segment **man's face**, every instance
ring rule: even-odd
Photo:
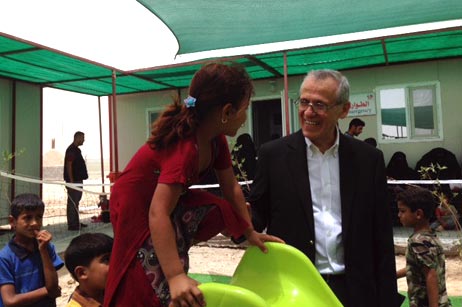
[[[325,104],[330,108],[326,111],[316,113],[311,106],[303,107],[301,103],[299,106],[299,115],[300,125],[304,136],[308,138],[312,142],[322,151],[326,150],[334,144],[336,136],[336,126],[339,118],[344,118],[348,113],[350,107],[349,103],[337,105],[337,93],[338,83],[335,79],[329,78],[322,80],[318,80],[313,77],[307,77],[301,86],[300,99],[304,99],[312,103],[320,102]]]
[[[353,126],[353,128],[354,128],[352,132],[354,136],[358,136],[362,133],[363,129],[363,126]]]
[[[85,136],[83,135],[79,135],[77,138],[77,142],[78,146],[84,145],[83,144],[85,140]]]

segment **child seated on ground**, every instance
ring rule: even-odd
[[[427,306],[448,307],[452,306],[446,291],[445,272],[445,257],[443,251],[442,245],[435,233],[431,230],[429,220],[432,216],[434,211],[435,203],[433,196],[429,190],[414,186],[409,186],[408,188],[397,195],[398,209],[398,216],[404,227],[412,227],[414,230],[413,234],[409,237],[406,252],[406,267],[397,271],[397,279],[406,276],[408,287],[409,307],[415,307]]]
[[[433,230],[438,231],[449,230],[453,230],[457,228],[456,223],[459,219],[459,215],[455,206],[450,203],[449,198],[445,195],[443,195],[441,201],[440,205],[435,209],[436,220],[430,225]]]
[[[66,307],[98,307],[103,305],[104,291],[106,284],[107,275],[109,268],[109,261],[113,243],[113,239],[107,235],[100,233],[85,233],[74,238],[70,243],[65,252],[64,258],[66,267],[72,276],[79,284],[71,296],[69,301]]]
[[[0,289],[1,295],[0,306],[34,306],[41,307],[56,306],[55,298],[61,296],[61,290],[58,283],[57,271],[65,264],[56,253],[55,248],[51,242],[53,236],[46,230],[41,230],[44,211],[44,203],[36,194],[20,194],[13,199],[10,209],[9,221],[14,234],[13,238],[0,252]]]

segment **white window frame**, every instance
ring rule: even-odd
[[[300,129],[300,124],[298,118],[298,106],[294,102],[299,97],[299,93],[290,91],[288,92],[289,108],[289,118],[290,134],[295,132]],[[287,117],[286,113],[285,104],[285,92],[283,89],[280,93],[281,97],[281,104],[282,126],[282,136],[288,135],[286,127],[287,123],[286,117]]]
[[[155,115],[159,116],[162,112],[164,110],[165,106],[156,106],[158,107],[148,108],[146,110],[146,117],[147,137],[148,139],[151,135],[151,120],[153,115]]]
[[[375,87],[375,93],[377,101],[377,122],[378,142],[383,144],[392,143],[405,143],[420,142],[439,141],[443,140],[443,126],[441,100],[440,83],[439,81],[427,81],[429,82],[412,83],[400,84]],[[407,137],[396,139],[382,139],[382,117],[381,98],[380,91],[389,89],[404,89],[405,93],[406,126],[407,132]],[[414,116],[412,108],[411,101],[409,97],[410,89],[420,87],[434,87],[435,93],[434,117],[434,122],[437,127],[437,135],[433,136],[414,136],[414,125],[410,125],[413,121]]]

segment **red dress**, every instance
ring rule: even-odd
[[[110,266],[105,293],[104,306],[160,306],[160,302],[153,290],[142,266],[136,257],[139,250],[150,236],[149,223],[149,208],[157,183],[173,184],[178,183],[186,187],[199,182],[198,165],[198,150],[194,136],[180,141],[170,149],[157,151],[152,149],[145,143],[132,158],[112,188],[110,203],[110,211],[114,234],[114,243],[110,261]],[[190,208],[213,204],[219,208],[224,225],[234,238],[240,237],[248,226],[247,222],[235,212],[227,201],[203,190],[186,190],[180,198],[179,203]],[[231,161],[227,141],[223,134],[214,139],[212,167],[216,169],[225,169],[231,166]]]

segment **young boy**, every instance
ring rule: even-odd
[[[409,237],[406,253],[406,267],[397,271],[397,279],[406,276],[408,287],[409,307],[452,307],[446,291],[445,274],[445,259],[441,243],[434,232],[431,231],[429,220],[433,214],[435,206],[435,200],[429,190],[419,187],[411,186],[397,195],[398,212],[398,216],[404,227],[413,227],[414,233]]]
[[[64,258],[66,266],[71,275],[80,284],[73,293],[66,307],[99,307],[103,305],[104,293],[109,266],[109,262],[113,241],[111,237],[101,233],[85,233],[73,239],[65,252]]]
[[[64,264],[57,254],[51,240],[53,235],[45,230],[41,230],[44,211],[44,203],[36,194],[22,194],[15,197],[11,205],[9,220],[11,227],[15,233],[12,239],[0,252],[0,289],[1,295],[0,306],[38,306],[43,307],[56,306],[55,298],[61,295],[61,290],[58,284],[57,270],[61,268]]]

